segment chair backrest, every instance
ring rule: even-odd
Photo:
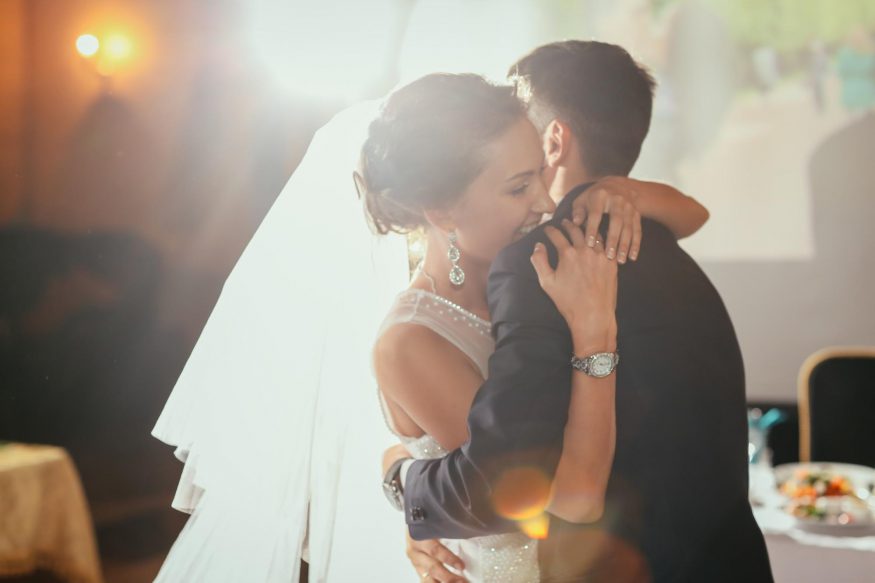
[[[800,437],[800,461],[824,461],[852,463],[875,467],[875,347],[834,347],[819,351],[808,357],[801,367],[798,382],[798,394]]]

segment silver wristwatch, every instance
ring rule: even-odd
[[[609,376],[616,368],[619,362],[619,353],[615,352],[600,352],[582,358],[572,355],[571,360],[571,365],[574,369],[596,378],[603,378]]]
[[[403,511],[403,488],[400,476],[401,468],[404,463],[413,458],[403,458],[394,462],[387,471],[383,481],[383,487],[384,493],[390,503],[396,510]]]

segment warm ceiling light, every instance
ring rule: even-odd
[[[99,39],[91,34],[83,34],[78,37],[76,41],[76,50],[84,57],[91,57],[96,54],[100,47]]]

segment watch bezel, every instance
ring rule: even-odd
[[[382,484],[384,493],[387,499],[394,508],[399,511],[403,510],[403,497],[402,492],[397,481],[393,480],[389,482],[385,482]]]
[[[403,488],[400,478],[400,471],[403,464],[413,458],[402,458],[394,462],[387,471],[382,484],[384,493],[387,499],[393,507],[400,511],[403,511]]]
[[[601,378],[607,376],[613,372],[614,366],[614,361],[613,354],[607,353],[599,353],[591,357],[590,366],[593,376]]]

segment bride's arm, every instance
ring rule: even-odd
[[[414,435],[417,429],[432,436],[447,450],[452,450],[462,445],[468,438],[467,415],[475,394],[483,382],[482,376],[467,357],[432,330],[417,324],[403,323],[390,327],[377,341],[374,352],[374,366],[379,388],[391,406],[401,410],[407,419],[395,419],[402,433]],[[416,427],[403,427],[404,421],[414,423]]]
[[[637,180],[629,178],[620,178],[630,184],[636,194],[633,201],[638,212],[644,217],[652,219],[662,223],[670,229],[678,239],[687,237],[698,231],[709,219],[709,211],[702,204],[673,187],[667,184]]]
[[[552,484],[550,500],[547,511],[569,522],[592,522],[601,518],[604,507],[604,499],[614,455],[616,434],[615,411],[615,374],[598,379],[575,370],[572,379],[572,388],[568,419],[565,428],[562,452]],[[599,342],[594,342],[586,331],[572,331],[575,355],[584,356],[598,352],[614,352],[616,348],[616,334]]]
[[[605,493],[613,460],[616,434],[615,413],[615,373],[603,378],[596,378],[575,370],[572,374],[571,400],[565,429],[562,452],[552,484],[547,511],[569,522],[591,522],[599,519],[603,513]],[[559,252],[559,262],[555,271],[551,269],[543,245],[537,248],[532,258],[540,283],[568,324],[571,333],[574,355],[582,357],[601,352],[616,352],[617,330],[615,311],[616,304],[617,272],[616,262],[607,259],[599,244],[594,250],[587,247],[582,231],[565,221],[564,226],[571,239],[571,244],[556,230],[548,227],[545,232]]]

